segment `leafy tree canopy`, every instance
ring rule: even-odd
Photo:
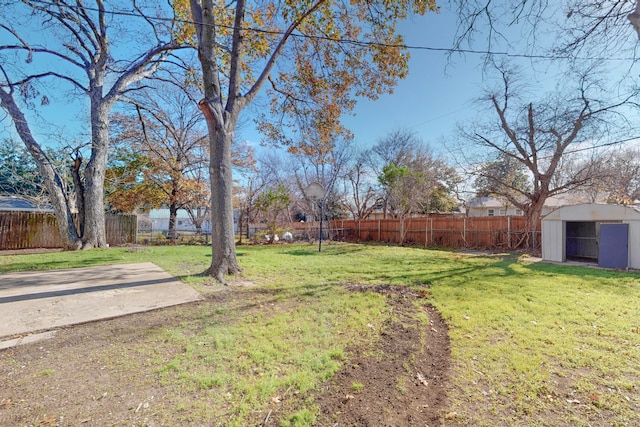
[[[379,183],[384,187],[391,188],[397,185],[402,178],[406,178],[412,175],[412,171],[410,170],[408,166],[397,166],[393,163],[389,163],[383,167],[382,174],[378,178]],[[420,175],[419,172],[414,172],[413,174],[417,177]]]
[[[215,27],[213,31],[216,43],[215,68],[220,71],[218,80],[220,102],[228,105],[229,97],[225,88],[232,87],[233,95],[239,95],[248,101],[255,95],[260,85],[267,81],[268,108],[261,108],[256,120],[264,136],[264,142],[284,145],[292,153],[314,153],[331,150],[335,141],[341,138],[352,139],[352,133],[340,124],[341,115],[350,113],[355,105],[355,97],[360,96],[376,99],[382,94],[391,93],[398,79],[407,77],[409,54],[403,47],[403,37],[396,33],[398,23],[412,13],[422,14],[439,10],[434,0],[333,1],[327,0],[305,1],[262,1],[252,5],[245,5],[242,17],[237,17],[238,3],[213,0],[213,8]],[[179,28],[179,40],[196,43],[196,28],[185,24]],[[192,18],[187,0],[178,0],[173,3],[178,15],[189,22]],[[234,43],[234,32],[240,26],[243,33],[239,45]]]
[[[41,196],[44,191],[41,179],[38,173],[37,165],[29,153],[24,146],[11,139],[4,139],[0,144],[0,194],[7,195],[13,195],[28,198],[37,198]]]

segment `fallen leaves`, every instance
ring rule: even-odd
[[[454,411],[446,414],[444,418],[446,419],[444,420],[451,420],[455,419],[458,415],[456,411],[455,413]]]
[[[50,425],[54,423],[57,419],[57,417],[55,416],[50,416],[44,418],[37,423],[40,425]]]
[[[419,372],[417,374],[417,378],[419,382],[425,386],[428,386],[428,383],[425,377]]]

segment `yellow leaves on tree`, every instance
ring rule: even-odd
[[[438,9],[434,1],[400,1],[396,0],[370,1],[352,1],[348,4],[329,1],[322,2],[316,10],[299,24],[297,29],[301,36],[289,39],[290,48],[283,63],[269,80],[268,94],[271,98],[270,109],[259,117],[259,128],[265,136],[264,142],[284,145],[291,153],[305,153],[330,152],[338,139],[349,139],[353,136],[340,122],[340,118],[354,109],[356,96],[376,99],[382,94],[391,93],[398,79],[405,78],[408,72],[409,55],[404,47],[404,40],[397,32],[397,23],[412,13],[424,13]],[[315,2],[286,1],[281,12],[282,16],[290,22],[310,8]]]
[[[167,120],[160,122],[161,117],[169,117],[167,112],[156,110],[152,116],[154,120],[141,113],[134,115],[115,114],[112,121],[115,132],[114,155],[111,166],[107,171],[107,200],[114,210],[129,212],[139,209],[145,210],[171,204],[180,207],[193,203],[207,205],[209,200],[208,177],[204,172],[206,168],[207,142],[199,133],[194,133],[194,129],[182,129],[172,127],[174,122]],[[182,117],[179,123],[188,122],[187,117]]]

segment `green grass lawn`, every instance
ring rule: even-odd
[[[303,425],[313,419],[314,403],[303,396],[331,376],[348,359],[347,346],[373,343],[383,322],[391,315],[380,294],[349,293],[336,284],[349,283],[429,286],[431,302],[448,322],[453,357],[445,424],[477,426],[640,425],[640,275],[581,267],[522,262],[512,255],[486,257],[410,248],[326,243],[319,254],[316,246],[296,245],[244,246],[237,249],[243,280],[255,282],[256,286],[237,288],[237,298],[223,305],[191,309],[181,324],[152,331],[147,341],[127,351],[145,355],[146,363],[152,365],[163,384],[172,388],[177,398],[173,410],[184,414],[185,421],[224,419],[226,425],[246,425],[256,411],[284,393],[299,396],[290,424]],[[210,264],[210,247],[164,246],[131,251],[126,248],[0,257],[0,272],[150,261],[212,296],[219,286],[198,275]]]

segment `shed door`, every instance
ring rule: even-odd
[[[628,244],[629,224],[611,224],[601,223],[600,228],[599,250],[598,265],[601,267],[607,268],[626,269],[628,266]]]

